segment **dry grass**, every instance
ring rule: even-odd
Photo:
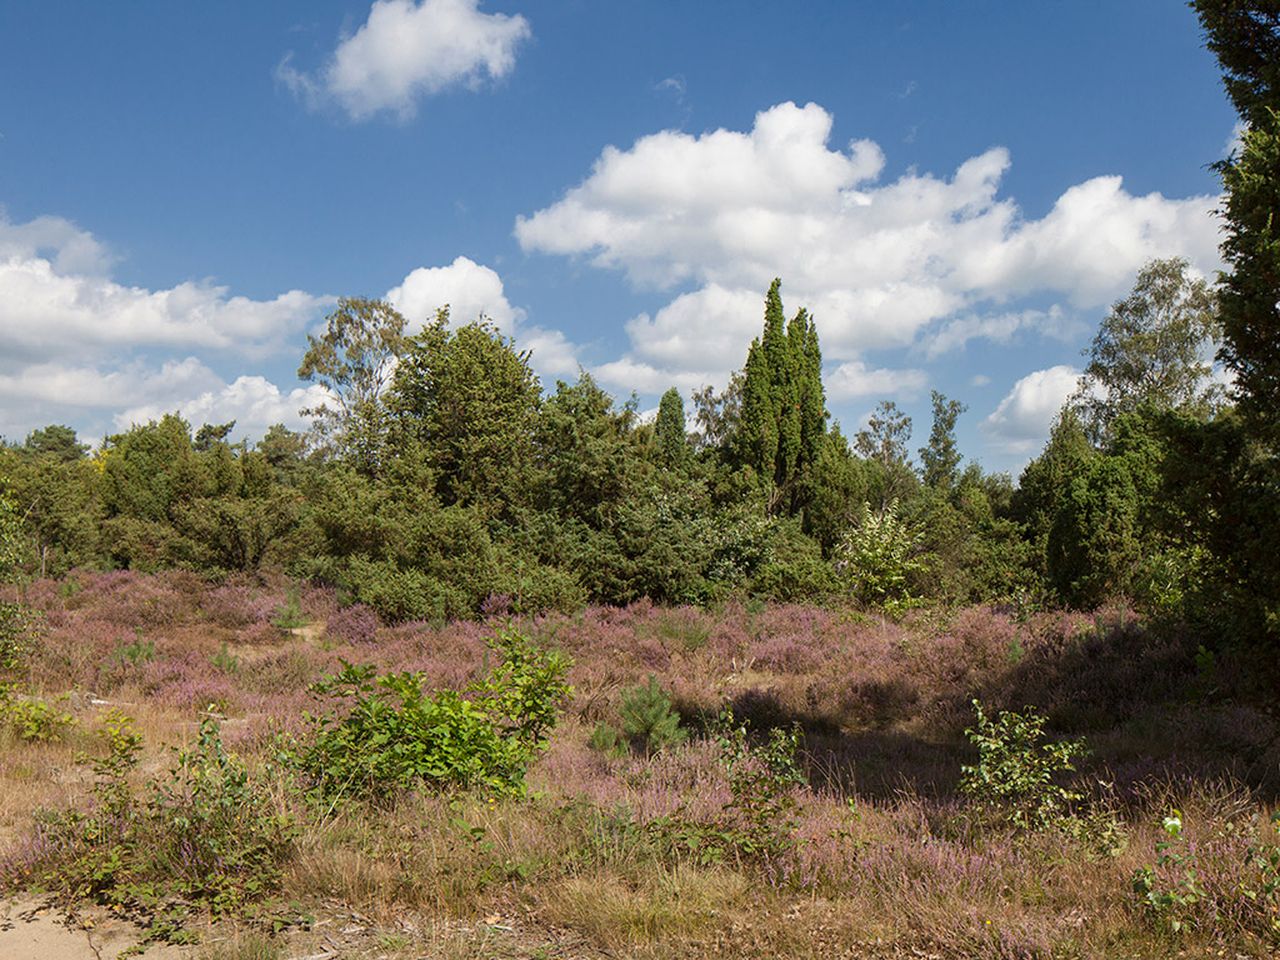
[[[1208,682],[1194,672],[1194,639],[1148,633],[1124,610],[1101,615],[1044,614],[1022,623],[988,609],[919,612],[905,623],[797,606],[665,610],[639,605],[530,620],[524,627],[573,655],[574,702],[530,777],[528,800],[412,795],[379,809],[306,807],[275,775],[261,780],[303,825],[279,900],[295,901],[321,918],[314,931],[291,934],[289,957],[338,939],[352,957],[799,957],[1082,958],[1268,955],[1257,916],[1234,903],[1244,856],[1280,783],[1280,728],[1256,690],[1267,678],[1224,659]],[[74,590],[38,583],[31,592],[49,625],[25,682],[49,697],[66,691],[78,723],[60,744],[27,744],[0,728],[0,852],[22,841],[35,811],[84,801],[89,779],[74,757],[97,748],[93,732],[107,701],[133,715],[147,745],[138,781],[168,766],[172,747],[190,744],[203,711],[221,714],[225,741],[258,769],[270,759],[274,732],[301,732],[307,685],[343,660],[424,671],[439,685],[458,685],[483,669],[486,625],[376,627],[362,614],[335,637],[317,628],[338,609],[331,592],[304,590],[303,607],[317,627],[303,636],[275,631],[268,619],[284,600],[284,584],[239,583],[211,589],[182,576],[81,575]],[[615,719],[623,690],[654,673],[694,728],[725,702],[758,726],[802,724],[809,783],[799,795],[795,847],[771,863],[706,862],[661,842],[655,823],[712,821],[730,797],[714,744],[701,736],[657,757],[605,758],[586,746],[596,722]],[[974,695],[995,706],[1034,705],[1050,717],[1055,733],[1087,736],[1094,749],[1081,783],[1110,782],[1104,796],[1127,841],[1109,855],[1063,833],[1020,838],[982,824],[955,791],[960,765],[972,759],[962,734]],[[1138,909],[1130,890],[1133,872],[1155,861],[1161,815],[1180,807],[1218,915],[1202,910],[1192,931],[1177,937],[1158,931]],[[205,960],[276,960],[280,940],[225,925]]]

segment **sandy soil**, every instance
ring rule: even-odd
[[[69,924],[65,914],[38,901],[0,902],[0,957],[4,960],[116,960],[122,951],[138,943],[139,931],[133,924],[98,913],[87,913],[81,916],[79,925]],[[194,952],[189,949],[162,945],[150,945],[144,955],[149,960],[188,960]]]

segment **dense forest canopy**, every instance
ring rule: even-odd
[[[514,343],[486,320],[452,326],[447,308],[415,335],[390,303],[354,298],[340,300],[321,335],[311,337],[298,374],[325,386],[333,401],[310,411],[316,427],[306,435],[276,425],[258,443],[229,443],[230,424],[188,424],[177,412],[110,437],[91,453],[66,426],[50,425],[2,451],[6,493],[21,512],[30,572],[55,576],[75,567],[188,568],[216,577],[270,567],[336,585],[389,620],[467,618],[486,610],[571,609],[585,602],[701,603],[739,593],[779,599],[849,600],[896,609],[931,602],[1090,606],[1123,597],[1165,617],[1231,623],[1233,639],[1257,640],[1276,631],[1276,576],[1264,546],[1275,532],[1274,405],[1267,404],[1240,313],[1248,310],[1227,280],[1215,287],[1172,258],[1150,263],[1103,320],[1092,342],[1080,388],[1062,409],[1047,445],[1015,481],[964,460],[954,436],[965,405],[934,391],[932,424],[913,462],[910,418],[885,401],[850,441],[826,411],[818,330],[805,308],[786,318],[779,280],[765,293],[762,329],[728,386],[694,393],[691,417],[678,390],[667,391],[652,422],[639,416],[635,399],[620,405],[586,373],[546,390]],[[1223,167],[1229,183],[1253,160],[1251,131],[1243,154]]]

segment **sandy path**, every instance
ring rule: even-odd
[[[138,928],[127,922],[86,913],[86,922],[93,925],[87,929],[69,927],[62,913],[45,907],[38,901],[0,902],[0,957],[4,960],[115,960],[123,950],[139,942]],[[167,945],[152,945],[144,952],[146,960],[187,960],[193,955],[191,950]]]

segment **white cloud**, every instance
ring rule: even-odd
[[[859,360],[842,363],[823,378],[828,399],[838,401],[870,396],[885,397],[910,397],[920,392],[928,384],[928,377],[922,369],[869,369],[866,364]]]
[[[410,320],[410,328],[415,330],[434,317],[439,308],[449,305],[451,322],[455,325],[473,322],[483,315],[491,320],[504,333],[510,335],[518,322],[524,318],[524,311],[511,305],[505,296],[503,283],[497,272],[460,255],[450,265],[441,267],[420,267],[409,273],[402,282],[387,293],[385,298]]]
[[[125,403],[136,403],[187,391],[203,389],[218,381],[216,375],[194,356],[180,360],[171,360],[154,369],[135,361],[112,371],[93,366],[66,366],[56,362],[46,362],[29,365],[13,373],[0,374],[0,394],[7,402],[26,403],[77,408],[116,408]]]
[[[233,420],[237,421],[232,438],[260,439],[270,426],[280,422],[293,429],[301,429],[310,424],[300,413],[301,409],[320,405],[330,398],[326,390],[316,385],[295,388],[286,392],[262,376],[248,375],[239,377],[230,383],[219,383],[195,394],[171,394],[162,399],[129,407],[114,416],[116,428],[124,430],[133,424],[157,420],[167,413],[178,412],[195,428],[205,423],[223,423]]]
[[[1054,420],[1067,398],[1078,388],[1081,372],[1071,366],[1058,365],[1044,370],[1035,371],[1019,379],[990,415],[983,421],[981,428],[990,436],[1001,451],[1011,454],[1027,454],[1039,448],[1046,440]]]
[[[679,296],[659,310],[653,317],[643,313],[625,324],[632,348],[625,360],[632,364],[646,364],[666,370],[707,377],[694,386],[719,380],[727,364],[740,365],[745,357],[746,344],[760,333],[763,317],[763,295],[761,291],[734,290],[712,283],[696,291]]]
[[[1063,309],[1055,304],[1047,310],[1029,310],[991,314],[967,314],[946,321],[923,336],[920,345],[927,359],[932,360],[963,347],[972,340],[983,339],[1002,344],[1010,343],[1018,332],[1029,330],[1060,339],[1066,339],[1080,332],[1080,326],[1067,320]]]
[[[86,359],[109,349],[159,346],[224,350],[259,356],[283,346],[287,338],[301,330],[331,299],[293,290],[266,301],[228,295],[228,289],[205,281],[185,282],[168,289],[154,290],[116,283],[105,272],[110,259],[92,235],[59,218],[42,217],[24,224],[12,224],[0,217],[0,368],[10,368],[12,362],[58,356],[65,359]]]
[[[1014,201],[997,194],[1010,157],[998,146],[966,161],[947,179],[914,171],[881,183],[885,159],[879,145],[863,139],[833,150],[828,144],[833,117],[816,104],[782,103],[758,114],[750,132],[717,129],[697,136],[670,130],[643,137],[626,150],[606,146],[587,177],[555,203],[515,222],[515,235],[525,251],[587,257],[594,266],[622,271],[635,285],[663,289],[693,285],[654,315],[638,317],[627,326],[632,348],[618,363],[647,366],[677,383],[683,375],[724,373],[740,363],[751,336],[758,331],[762,294],[774,276],[784,277],[787,302],[814,312],[827,359],[857,361],[867,350],[909,346],[924,336],[934,357],[979,335],[999,339],[1034,324],[1034,315],[1005,310],[996,318],[982,319],[994,307],[1030,294],[1060,296],[1077,309],[1101,306],[1124,293],[1140,266],[1151,257],[1181,255],[1206,272],[1218,264],[1214,197],[1176,199],[1128,194],[1118,176],[1099,177],[1068,188],[1041,220],[1026,220]]]
[[[458,85],[477,87],[483,78],[500,79],[513,71],[517,47],[532,35],[524,16],[480,13],[477,0],[375,0],[365,24],[339,44],[327,65],[315,76],[294,69],[287,56],[276,73],[285,84],[313,105],[329,98],[338,103],[352,119],[362,120],[382,111],[392,111],[404,120],[414,114],[417,100]]]
[[[515,340],[518,349],[531,351],[530,364],[539,375],[550,379],[572,377],[580,367],[576,347],[560,331],[527,324],[525,310],[508,302],[500,275],[489,267],[460,256],[447,266],[417,268],[409,273],[401,283],[387,292],[386,297],[408,320],[410,332],[418,331],[441,307],[450,306],[450,322],[453,327],[474,321],[482,316],[490,319],[501,333]]]
[[[1243,148],[1243,139],[1248,126],[1244,120],[1237,120],[1233,127],[1230,135],[1224,144],[1221,157],[1226,159],[1241,152]]]
[[[571,379],[576,376],[581,364],[576,345],[570,342],[561,331],[533,326],[519,328],[516,339],[518,348],[531,351],[530,365],[548,387],[555,379]]]
[[[43,257],[51,258],[54,269],[63,274],[76,273],[105,274],[110,265],[111,258],[104,247],[88,232],[82,230],[64,218],[52,216],[42,216],[21,224],[11,223],[0,208],[0,261],[19,260],[31,260]]]

